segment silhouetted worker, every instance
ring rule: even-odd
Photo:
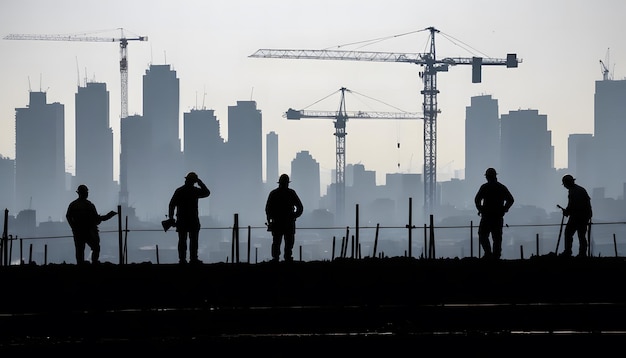
[[[183,264],[187,263],[186,257],[187,249],[187,237],[189,237],[189,253],[190,263],[198,264],[203,262],[198,259],[198,245],[200,226],[198,207],[198,199],[209,197],[210,191],[204,183],[200,180],[195,172],[190,172],[186,175],[184,185],[176,189],[169,203],[168,218],[173,220],[176,211],[176,230],[178,234],[178,247],[179,263]]]
[[[586,257],[588,246],[586,236],[588,225],[592,217],[592,213],[591,200],[586,190],[581,186],[575,183],[575,179],[571,175],[567,174],[562,177],[562,184],[568,191],[568,202],[567,206],[563,211],[563,215],[568,216],[569,218],[564,230],[564,250],[560,256],[570,257],[572,254],[573,236],[577,231],[579,243],[579,250],[578,257]]]
[[[292,255],[295,239],[296,224],[296,219],[302,215],[303,211],[303,205],[299,197],[295,191],[289,187],[290,180],[288,174],[283,174],[279,177],[278,188],[272,190],[268,196],[265,209],[267,220],[268,230],[272,232],[273,241],[271,249],[272,261],[276,262],[279,261],[281,251],[280,250],[283,237],[285,242],[284,249],[284,261],[293,261]]]
[[[117,214],[115,211],[111,211],[104,215],[100,215],[97,211],[95,205],[88,199],[88,186],[80,184],[77,189],[78,198],[71,202],[68,207],[66,214],[66,219],[72,230],[75,247],[75,255],[77,264],[81,264],[85,263],[84,252],[86,245],[91,249],[91,262],[94,264],[99,262],[100,246],[100,241],[98,225],[103,221],[108,220]]]
[[[485,173],[486,183],[482,184],[474,199],[476,207],[481,218],[478,230],[479,240],[480,244],[483,249],[485,258],[491,258],[500,259],[502,248],[502,230],[504,222],[504,215],[514,203],[514,199],[507,187],[503,184],[497,181],[497,171],[493,168],[488,168]],[[493,243],[493,251],[490,244],[489,237],[490,233]]]

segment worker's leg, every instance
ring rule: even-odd
[[[581,257],[587,257],[588,242],[586,237],[586,233],[588,228],[588,223],[586,222],[581,222],[578,226],[577,231],[579,243],[579,249],[578,256]]]
[[[96,231],[96,233],[92,234],[87,243],[91,250],[91,262],[94,264],[99,263],[100,247],[100,240],[99,235]]]
[[[178,231],[178,249],[179,263],[186,263],[187,239],[187,231],[186,231],[180,230],[182,231]]]
[[[568,222],[565,227],[564,234],[564,250],[561,254],[561,256],[564,256],[569,257],[572,255],[573,237],[576,230],[576,227],[573,222],[568,221]]]
[[[293,261],[293,250],[295,239],[295,233],[288,233],[286,234],[285,235],[285,240],[284,257],[285,261]]]
[[[280,255],[280,249],[282,242],[282,232],[276,232],[276,231],[272,233],[273,238],[271,250],[272,258],[273,261],[279,261]]]
[[[76,263],[79,264],[83,264],[84,262],[85,241],[82,237],[78,236],[74,236],[75,253]]]
[[[491,233],[493,242],[493,257],[497,259],[501,258],[502,246],[502,239],[503,233],[502,229],[503,223],[503,218],[495,219],[494,220]]]
[[[482,248],[484,253],[484,257],[488,258],[492,256],[491,243],[490,245],[489,236],[489,232],[490,234],[488,227],[487,222],[485,219],[481,219],[479,226],[478,232],[479,238],[479,242]]]
[[[198,256],[198,250],[199,234],[199,230],[191,230],[189,233],[189,244],[190,258],[190,262],[195,263],[199,263]]]

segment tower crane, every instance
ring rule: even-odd
[[[127,47],[129,41],[148,41],[148,36],[126,37],[123,29],[119,29],[122,35],[118,38],[74,35],[28,34],[10,34],[4,37],[5,40],[33,40],[56,41],[74,41],[97,42],[119,42],[120,46],[120,63],[119,61],[121,80],[121,118],[124,118],[128,116],[128,70]]]
[[[56,41],[73,41],[96,42],[119,42],[120,50],[120,59],[119,63],[121,82],[121,119],[128,117],[128,66],[127,47],[129,41],[148,41],[148,36],[126,37],[124,34],[124,29],[120,27],[120,37],[116,38],[79,35],[71,34],[67,35],[41,34],[10,34],[4,37],[5,40],[33,40]],[[120,173],[120,203],[127,204],[128,195],[126,186],[125,173]]]
[[[377,112],[347,111],[345,103],[345,92],[352,92],[343,86],[339,91],[341,92],[339,110],[335,112],[325,111],[297,110],[290,108],[282,115],[289,120],[299,120],[303,118],[332,119],[334,120],[336,148],[336,171],[335,175],[336,191],[336,214],[339,222],[343,222],[345,214],[345,151],[346,123],[350,118],[355,119],[394,119],[398,120],[413,119],[424,119],[423,115],[418,113],[404,112]]]
[[[506,59],[474,57],[469,58],[453,57],[448,57],[440,59],[436,58],[435,35],[441,31],[433,27],[423,29],[430,31],[430,52],[419,53],[372,52],[362,51],[330,50],[278,49],[260,49],[248,57],[257,58],[299,59],[338,60],[408,63],[420,65],[425,69],[419,74],[423,82],[423,89],[421,93],[423,97],[424,128],[423,132],[424,154],[424,214],[432,214],[435,208],[436,188],[436,148],[437,140],[436,129],[438,109],[437,98],[438,91],[437,84],[437,72],[447,72],[450,66],[461,65],[472,65],[472,82],[477,83],[481,82],[481,66],[505,66],[509,68],[517,67],[521,61],[515,53],[507,54]]]
[[[603,78],[604,81],[613,79],[611,73],[610,69],[608,68],[609,64],[609,49],[607,49],[606,60],[605,58],[606,63],[601,60],[599,60],[599,62],[601,66],[601,70]]]

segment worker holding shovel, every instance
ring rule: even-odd
[[[563,216],[569,217],[568,221],[565,227],[564,236],[564,251],[559,255],[565,257],[571,257],[572,253],[573,237],[576,232],[578,234],[579,246],[578,257],[586,257],[587,253],[588,243],[586,237],[588,226],[592,217],[592,213],[591,200],[586,190],[581,186],[575,183],[575,179],[568,174],[562,177],[562,184],[568,191],[568,205],[563,211]]]

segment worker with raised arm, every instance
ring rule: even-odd
[[[169,203],[168,210],[168,216],[170,220],[176,215],[175,225],[178,236],[178,246],[179,264],[186,264],[187,244],[187,238],[189,238],[189,262],[193,264],[199,264],[203,262],[198,258],[199,232],[201,227],[199,218],[198,203],[198,199],[210,196],[210,191],[195,172],[190,172],[186,175],[184,184],[176,189]]]

